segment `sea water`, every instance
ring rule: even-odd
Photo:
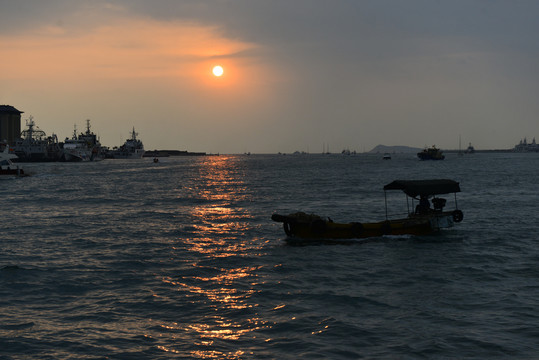
[[[253,155],[162,158],[157,164],[148,159],[73,163],[22,164],[31,177],[0,179],[1,193],[0,264],[0,359],[294,359],[539,358],[539,237],[538,154],[480,153],[459,156],[449,153],[444,161],[420,161],[412,154],[393,154],[392,160],[382,160],[382,155]],[[396,179],[447,178],[460,182],[462,192],[457,195],[457,206],[465,213],[463,222],[434,236],[391,236],[332,245],[321,243],[300,246],[288,244],[281,224],[270,221],[273,212],[284,214],[300,211],[331,217],[336,222],[385,220],[384,185]],[[398,191],[388,196],[389,217],[407,212],[406,197]],[[455,206],[453,195],[447,195],[447,207]]]

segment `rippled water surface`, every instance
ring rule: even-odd
[[[391,161],[382,161],[381,155],[266,155],[162,158],[160,162],[117,160],[88,163],[24,164],[31,177],[0,179],[2,218],[0,240],[0,359],[144,359],[193,358],[218,359],[539,358],[539,227],[538,154],[476,154],[460,157],[452,153],[442,162],[420,162],[413,155],[395,154]],[[281,224],[270,221],[271,213],[312,212],[343,222],[381,220],[385,217],[383,185],[397,179],[450,178],[460,182],[462,191],[458,196],[458,207],[464,211],[464,222],[440,234],[426,237],[386,237],[337,245],[319,244],[304,246],[287,245]],[[398,192],[387,199],[392,212],[401,213],[406,210],[406,197]]]

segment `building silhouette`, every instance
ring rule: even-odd
[[[18,110],[14,107],[9,105],[0,105],[0,141],[7,141],[8,144],[13,145],[16,139],[20,137],[21,131],[21,115],[23,112]]]

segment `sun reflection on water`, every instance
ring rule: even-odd
[[[196,170],[197,174],[196,183],[193,187],[191,196],[198,198],[198,204],[189,210],[192,220],[190,225],[191,235],[187,240],[188,244],[187,250],[213,259],[237,256],[243,256],[245,252],[251,246],[244,241],[251,227],[250,221],[252,217],[244,205],[244,201],[250,201],[250,195],[244,182],[245,168],[243,164],[237,157],[222,156],[206,157]]]
[[[189,338],[196,347],[190,354],[196,357],[206,359],[238,359],[245,355],[242,350],[225,351],[222,346],[222,342],[236,342],[245,337],[252,336],[254,332],[270,326],[260,319],[256,309],[259,305],[252,299],[258,292],[258,272],[261,266],[253,265],[252,257],[260,256],[262,244],[256,242],[249,233],[252,228],[251,216],[244,205],[245,201],[251,201],[250,195],[244,182],[245,170],[241,161],[236,157],[218,156],[205,158],[200,164],[195,184],[190,185],[190,196],[194,197],[196,205],[189,209],[191,223],[186,226],[185,235],[180,239],[183,248],[193,255],[183,260],[186,269],[184,273],[161,276],[162,283],[180,295],[182,301],[196,309],[197,315],[173,324],[163,324],[162,331],[167,332],[169,327]]]

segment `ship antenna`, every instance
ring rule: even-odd
[[[35,122],[33,120],[33,116],[31,115],[30,114],[29,119],[26,120],[26,124],[28,127],[28,133],[27,138],[32,139],[33,135],[33,127],[35,124]]]

